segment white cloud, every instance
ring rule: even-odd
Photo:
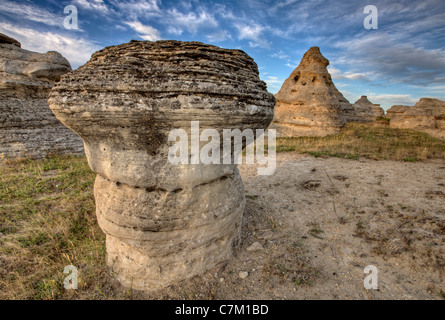
[[[251,40],[248,44],[252,47],[257,47],[268,48],[270,45],[262,33],[266,28],[256,23],[252,23],[249,25],[242,23],[236,23],[234,24],[237,29],[239,33],[238,40]]]
[[[218,13],[218,15],[222,17],[225,20],[239,20],[240,18],[235,15],[232,10],[227,9],[225,5],[216,5],[215,8]]]
[[[298,2],[300,0],[286,0],[284,1],[280,1],[275,5],[271,8],[269,9],[274,12],[281,8],[291,5],[292,5]]]
[[[338,88],[345,88],[350,87],[350,84],[342,83],[337,83],[336,86]]]
[[[285,80],[280,80],[278,77],[274,76],[268,76],[264,79],[263,79],[266,83],[269,91],[273,92],[274,93],[278,92],[282,85],[284,81]]]
[[[57,15],[49,11],[34,5],[22,4],[11,2],[7,0],[2,0],[0,3],[0,13],[10,14],[14,15],[14,20],[30,20],[36,22],[42,23],[51,26],[58,26],[63,27],[63,20],[65,16],[61,14]]]
[[[142,16],[146,17],[155,16],[159,15],[161,10],[158,5],[159,1],[155,0],[124,0],[126,1],[118,0],[111,0],[111,4],[117,8],[120,13],[125,16],[129,13],[134,17],[138,16],[142,17]]]
[[[67,35],[50,32],[44,32],[22,27],[18,25],[14,25],[6,23],[0,23],[0,32],[4,33],[18,40],[24,49],[39,52],[56,51],[62,54],[70,63],[74,69],[88,61],[93,53],[102,48],[87,40],[81,38],[77,38]]]
[[[160,40],[161,39],[160,34],[158,30],[150,26],[146,25],[144,25],[138,21],[134,20],[136,21],[123,22],[129,26],[138,33],[138,36],[145,40],[154,41]]]
[[[291,58],[281,50],[280,51],[275,53],[271,55],[274,58],[276,58],[284,60],[288,60]]]
[[[441,83],[445,76],[445,50],[441,49],[429,49],[422,47],[415,46],[414,44],[401,39],[397,35],[393,35],[386,32],[381,32],[361,35],[345,40],[339,41],[333,45],[338,48],[348,48],[343,58],[337,59],[337,62],[350,66],[360,66],[360,70],[372,70],[373,74],[382,80],[389,81],[393,83],[407,83],[415,85],[428,85]]]
[[[241,24],[237,24],[235,25],[239,32],[239,38],[240,40],[245,39],[258,40],[262,34],[264,27],[261,26],[257,24],[249,25]]]
[[[124,26],[116,24],[114,27],[119,30],[123,30],[124,31],[129,30]]]
[[[280,59],[286,61],[285,65],[290,68],[293,69],[294,69],[298,66],[298,62],[292,60],[290,56],[285,53],[281,50],[271,55],[271,57]]]
[[[436,85],[434,86],[429,86],[426,88],[422,87],[422,89],[424,89],[434,91],[440,91],[441,94],[445,94],[445,85]]]
[[[85,9],[90,10],[96,10],[104,12],[108,12],[108,8],[104,2],[103,0],[74,0],[72,4],[77,5]]]
[[[206,37],[208,41],[213,42],[218,42],[227,40],[232,38],[231,34],[228,31],[224,30],[220,30],[216,32],[208,35]]]
[[[110,0],[109,7],[112,8],[118,19],[130,21],[142,19],[162,18],[165,12],[164,12],[159,8],[160,0]]]
[[[388,108],[394,105],[413,105],[421,98],[415,98],[408,94],[380,94],[368,93],[367,95],[368,99],[374,103],[379,104]]]
[[[356,80],[371,81],[370,76],[369,74],[353,72],[347,71],[349,72],[343,72],[340,70],[332,67],[328,67],[328,70],[331,75],[333,79],[340,80],[347,79],[352,80]]]
[[[175,8],[168,11],[164,20],[168,22],[168,32],[180,35],[185,30],[192,33],[196,33],[198,29],[203,27],[207,28],[212,27],[217,27],[218,23],[213,15],[202,9],[197,13],[193,12],[189,12],[185,13],[181,12]]]
[[[279,80],[279,78],[275,76],[269,76],[265,79],[269,82],[268,83],[276,85],[278,84],[280,85],[285,81]]]

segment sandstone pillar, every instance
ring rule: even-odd
[[[63,78],[53,89],[49,101],[51,108],[58,119],[82,138],[90,167],[97,175],[94,190],[98,223],[106,234],[108,263],[124,286],[146,290],[157,289],[198,274],[227,261],[238,243],[245,201],[242,181],[235,164],[173,164],[168,161],[169,148],[176,142],[168,141],[168,134],[174,129],[182,128],[190,135],[192,121],[199,121],[201,129],[213,128],[220,132],[224,129],[266,129],[273,117],[274,98],[266,89],[265,83],[259,80],[257,65],[247,54],[239,50],[230,50],[195,42],[161,41],[133,41],[125,44],[106,48],[94,54],[88,63]],[[194,151],[190,148],[190,158]]]

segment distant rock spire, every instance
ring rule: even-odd
[[[380,106],[379,104],[374,104],[368,100],[367,96],[362,95],[361,98],[356,101],[353,105],[355,112],[356,122],[370,122],[375,120],[380,117],[383,117],[385,114],[384,110]]]
[[[299,65],[284,82],[279,92],[275,95],[277,102],[273,127],[276,128],[279,136],[322,136],[338,132],[344,124],[354,118],[354,108],[335,86],[327,69],[329,62],[321,53],[319,47],[311,47],[304,55]]]

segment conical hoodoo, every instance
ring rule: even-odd
[[[327,69],[329,62],[320,52],[319,47],[311,47],[304,55],[299,65],[284,82],[280,90],[275,96],[277,100],[272,128],[277,129],[277,136],[323,136],[339,132],[340,128],[347,122],[349,118],[354,116],[354,108],[335,86]]]

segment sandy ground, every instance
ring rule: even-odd
[[[277,168],[273,176],[258,176],[255,166],[241,165],[240,169],[244,182],[247,201],[240,248],[233,259],[226,265],[152,294],[135,293],[134,298],[176,299],[445,299],[445,164],[443,160],[412,163],[391,161],[378,161],[365,159],[353,160],[334,158],[319,158],[291,153],[282,153],[277,156]],[[378,269],[377,289],[364,289],[364,267],[372,264]]]

